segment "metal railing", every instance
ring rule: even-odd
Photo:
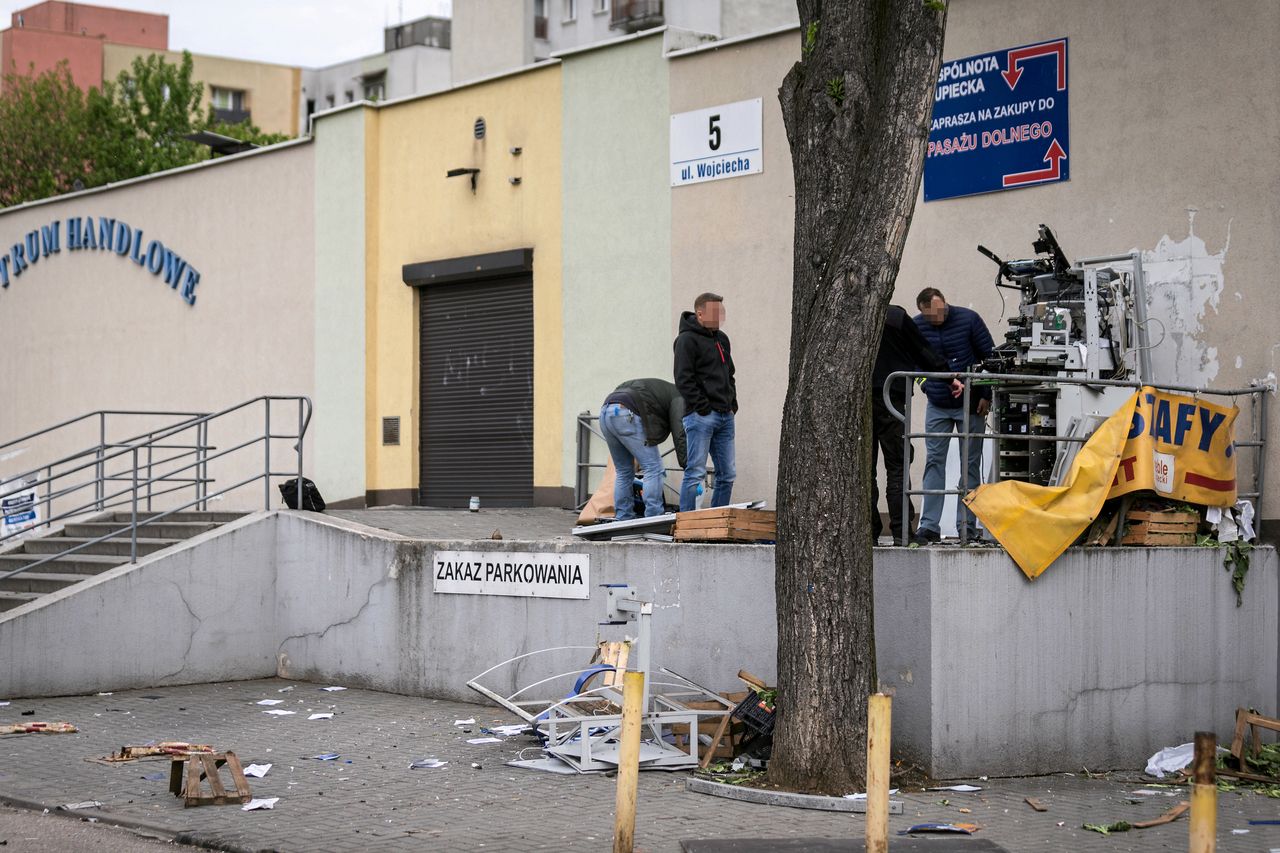
[[[605,443],[604,436],[595,425],[599,420],[598,414],[585,410],[577,416],[577,426],[576,449],[577,455],[575,485],[574,490],[575,508],[581,510],[590,498],[592,493],[589,481],[591,469],[606,469],[608,462],[591,462],[592,437],[599,439],[601,445]],[[677,467],[664,466],[664,495],[670,491],[679,503],[679,488],[671,486],[666,480],[666,474],[677,473],[683,476],[683,468]],[[676,454],[674,445],[660,455],[665,459]],[[714,475],[714,468],[708,463],[707,474]]]
[[[912,400],[911,385],[916,379],[962,380],[964,386],[961,411],[969,413],[974,380],[998,385],[1003,389],[1019,391],[1036,389],[1049,390],[1059,385],[1078,385],[1088,387],[1115,387],[1136,389],[1147,386],[1164,391],[1189,394],[1199,397],[1252,397],[1250,420],[1251,438],[1234,440],[1235,448],[1251,448],[1255,455],[1252,471],[1252,491],[1237,493],[1238,498],[1250,500],[1254,504],[1255,534],[1261,535],[1260,500],[1263,492],[1265,469],[1265,441],[1267,426],[1266,395],[1271,390],[1268,386],[1252,385],[1244,388],[1216,389],[1129,380],[1111,380],[1020,374],[1001,374],[966,372],[956,373],[913,371],[896,371],[887,377],[881,390],[886,407],[891,415],[904,424],[903,449],[902,545],[907,545],[913,532],[910,528],[911,496],[955,495],[960,502],[970,490],[968,471],[969,450],[971,441],[1028,440],[1028,435],[986,431],[976,432],[967,429],[944,433],[911,431]],[[960,439],[960,486],[952,489],[910,489],[911,440],[917,438]],[[1084,444],[1089,435],[1035,435],[1033,441],[1060,443],[1068,442]],[[904,411],[900,412],[895,408],[890,391],[894,381],[906,383]],[[969,523],[961,522],[958,526],[960,544],[968,544]]]
[[[31,470],[23,477],[36,474],[35,480],[18,479],[17,484],[0,488],[0,499],[43,487],[44,498],[37,497],[34,506],[44,508],[39,525],[45,528],[96,512],[129,506],[130,521],[100,536],[0,575],[0,581],[126,533],[130,536],[130,562],[136,562],[138,529],[189,509],[206,510],[209,501],[261,480],[263,484],[263,509],[271,507],[271,476],[294,477],[301,502],[305,435],[314,408],[309,398],[301,396],[261,396],[211,414],[198,415],[162,428],[153,429],[128,441],[102,442]],[[260,404],[263,414],[262,431],[221,450],[209,443],[210,426],[250,414]],[[210,464],[221,460],[225,468],[241,462],[261,442],[263,455],[260,466],[251,460],[244,466],[255,472],[235,483],[210,493]],[[272,403],[297,405],[297,433],[272,432]],[[296,470],[272,471],[272,440],[292,440]],[[157,513],[151,513],[153,499],[191,489],[193,498]],[[92,413],[5,444],[9,446],[100,414]],[[30,532],[28,528],[0,535],[0,547]],[[92,487],[93,496],[79,504],[67,499]],[[156,458],[157,451],[176,452]],[[232,455],[242,451],[247,453],[232,461]],[[148,515],[139,517],[140,506]]]

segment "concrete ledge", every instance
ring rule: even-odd
[[[685,782],[688,791],[729,799],[765,805],[828,811],[866,814],[866,801],[834,797],[775,791],[721,783],[692,776]],[[903,802],[890,800],[888,814],[903,814]]]

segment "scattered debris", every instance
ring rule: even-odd
[[[34,722],[25,724],[12,724],[0,726],[0,734],[52,733],[74,733],[79,730],[72,724],[65,722],[50,723],[46,722]]]
[[[343,691],[347,689],[346,687],[338,686],[328,686],[320,689],[327,692],[332,692]]]
[[[278,716],[293,715],[297,713],[297,712],[290,710],[271,709],[273,710],[267,710],[263,712],[265,714]]]
[[[290,685],[280,689],[276,692],[282,693],[287,692],[294,690],[294,686]]]
[[[482,765],[474,762],[470,764],[472,768],[477,770],[482,769]]]
[[[111,692],[99,692],[94,695],[98,696],[110,696],[115,695]]]
[[[272,797],[268,798],[260,798],[252,799],[242,806],[242,811],[249,811],[263,809],[269,810],[274,808],[275,804],[279,801],[280,797]]]
[[[1233,835],[1242,835],[1247,834],[1251,831],[1248,829],[1232,829],[1231,831]]]
[[[1166,773],[1174,773],[1182,770],[1191,764],[1194,756],[1194,743],[1185,743],[1178,746],[1164,748],[1150,758],[1145,769],[1146,774],[1162,779]]]
[[[566,763],[555,758],[545,757],[540,759],[524,760],[514,760],[505,763],[508,766],[554,773],[561,775],[577,775],[578,771]]]
[[[455,726],[472,725],[476,722],[475,718],[468,719],[461,719],[455,720],[454,724]]]
[[[276,699],[263,699],[255,703],[258,705],[267,706],[272,706],[282,704],[284,700]]]
[[[312,756],[312,760],[327,761],[338,759],[341,755],[337,753],[326,753],[323,754]]]
[[[467,743],[472,744],[501,743],[501,739],[496,737],[482,737],[478,738],[472,738],[467,740]]]
[[[1133,824],[1133,828],[1143,829],[1166,824],[1172,822],[1189,810],[1190,806],[1189,801],[1183,801],[1165,812],[1157,818],[1145,821],[1137,822]]]
[[[334,717],[334,713],[330,712],[322,712],[309,715],[308,720],[312,721],[317,720],[331,719]]]
[[[99,760],[106,762],[127,762],[149,757],[162,756],[185,757],[192,753],[211,753],[215,750],[211,745],[193,744],[186,742],[167,742],[155,743],[137,746],[122,746],[120,751]]]
[[[73,811],[99,808],[106,804],[102,802],[93,800],[65,804],[58,806],[59,810]]]
[[[925,823],[915,825],[905,830],[899,831],[898,835],[923,834],[963,834],[970,835],[980,829],[979,825],[968,823]]]
[[[864,792],[862,793],[853,793],[844,795],[843,799],[856,800],[865,800],[868,795]],[[890,796],[899,793],[899,789],[890,789],[888,793]],[[736,763],[739,768],[743,765]]]
[[[408,769],[414,770],[419,769],[433,769],[445,766],[448,762],[432,758],[426,758],[414,761],[410,764]]]
[[[212,805],[242,804],[249,802],[252,796],[239,759],[234,752],[189,754],[184,761],[175,759],[171,764],[170,792],[183,799],[185,807]],[[226,766],[234,793],[229,793],[220,778],[219,769]],[[202,784],[208,781],[209,793],[204,793]],[[185,767],[185,780],[182,774]]]
[[[141,778],[147,781],[162,781],[166,778],[166,774],[162,771],[152,773],[143,775]]]
[[[982,790],[981,786],[975,786],[963,784],[958,785],[928,788],[927,790],[934,791],[948,791],[960,793],[970,793]]]
[[[12,703],[9,701],[0,701],[0,707],[6,707],[10,705]]]
[[[1097,832],[1105,836],[1113,832],[1125,832],[1131,829],[1132,825],[1125,821],[1117,821],[1109,824],[1083,824],[1082,828],[1086,830]]]
[[[514,725],[501,725],[482,729],[482,732],[490,733],[504,737],[510,737],[518,735],[531,729],[530,725],[522,724],[516,724]]]
[[[245,768],[243,772],[246,777],[250,777],[261,778],[265,777],[273,765],[270,763],[261,765],[254,763]]]
[[[1030,797],[1026,797],[1024,801],[1037,812],[1046,812],[1049,808],[1036,798]]]

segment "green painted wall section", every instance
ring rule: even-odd
[[[673,318],[670,300],[671,213],[668,156],[669,97],[668,64],[663,55],[663,37],[659,34],[610,48],[576,54],[563,64],[563,180],[564,440],[563,483],[571,487],[576,477],[576,416],[584,410],[597,411],[605,396],[623,380],[651,376],[671,379]],[[594,441],[593,462],[608,458],[602,441]]]
[[[363,109],[351,109],[315,119],[316,182],[315,187],[315,405],[325,427],[315,431],[309,451],[323,462],[324,479],[316,483],[328,502],[365,498],[365,122]],[[288,357],[287,337],[281,337],[279,356]]]

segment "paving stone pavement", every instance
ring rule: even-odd
[[[103,820],[150,828],[185,841],[231,850],[328,851],[380,850],[595,851],[611,849],[614,781],[601,775],[563,776],[505,767],[505,760],[539,754],[532,738],[517,737],[494,744],[471,745],[483,725],[518,722],[495,708],[352,689],[325,693],[320,685],[274,679],[129,691],[108,695],[31,699],[14,698],[0,710],[0,721],[68,721],[80,727],[79,734],[0,737],[0,799],[39,808],[95,799],[105,804],[93,813]],[[1059,776],[982,782],[979,794],[930,793],[900,794],[906,813],[890,818],[893,831],[924,821],[967,821],[982,825],[980,835],[1012,851],[1146,851],[1187,849],[1186,818],[1172,825],[1105,837],[1081,829],[1082,822],[1136,821],[1156,816],[1180,798],[1161,794],[1130,805],[1126,793],[1147,786],[1135,781]],[[738,803],[685,791],[685,773],[642,772],[636,834],[638,851],[678,851],[680,839],[861,837],[862,817]],[[255,796],[280,798],[274,810],[245,812],[235,805],[185,809],[167,789],[167,759],[108,765],[93,761],[125,745],[180,739],[235,751],[244,763],[273,763],[266,778],[249,780]],[[1247,819],[1280,816],[1280,801],[1252,794],[1224,794],[1219,801],[1219,852],[1254,853],[1280,847],[1279,826],[1248,826]],[[411,760],[431,757],[449,762],[440,769],[409,770]],[[260,699],[283,699],[274,709],[297,711],[289,716],[267,715]],[[1038,796],[1050,809],[1036,814],[1022,800]],[[467,734],[453,721],[475,717],[477,722]],[[308,713],[329,711],[333,719],[309,721]],[[330,751],[341,755],[331,762],[310,758]]]

